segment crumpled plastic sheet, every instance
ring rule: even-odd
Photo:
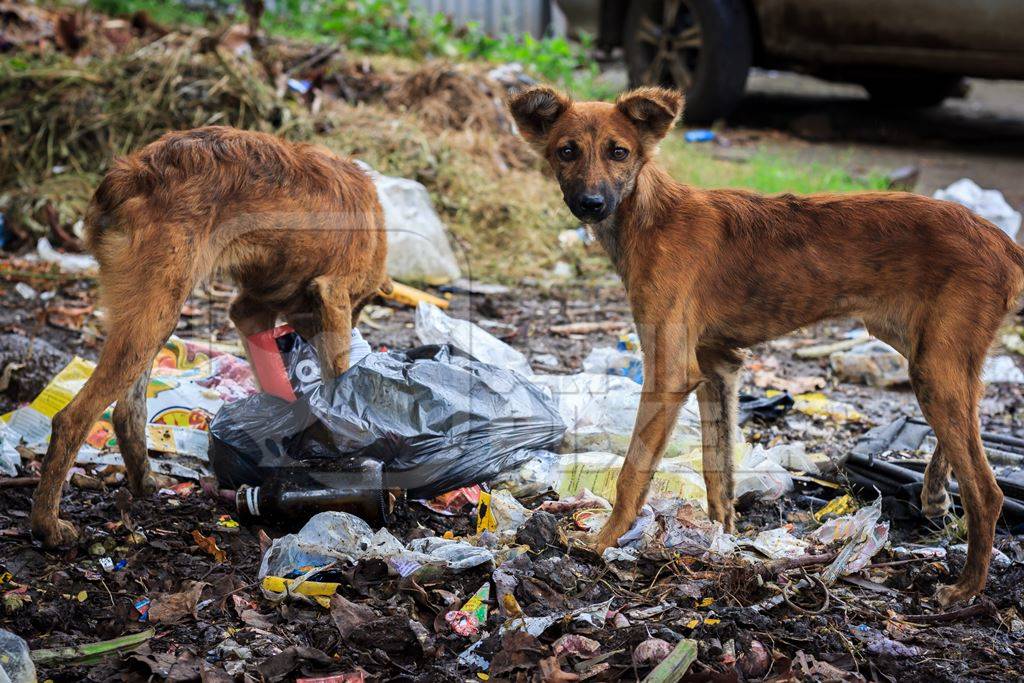
[[[863,507],[851,515],[846,515],[829,520],[811,534],[812,538],[820,542],[827,543],[846,541],[835,559],[822,573],[822,580],[830,584],[841,576],[852,574],[864,568],[870,563],[871,559],[884,545],[888,539],[889,522],[878,522],[881,514],[881,496],[870,505]]]
[[[526,377],[532,377],[534,373],[528,360],[524,355],[471,321],[448,316],[439,307],[427,302],[420,302],[416,308],[415,331],[420,342],[425,345],[451,344],[481,361],[495,366],[515,371]]]
[[[353,562],[368,558],[384,559],[400,576],[407,576],[424,566],[438,567],[455,573],[494,561],[494,555],[490,550],[452,539],[434,538],[415,539],[405,546],[385,528],[374,532],[366,522],[356,516],[342,512],[330,511],[314,515],[299,532],[275,539],[261,561],[259,577],[274,576],[287,577],[330,565],[338,561]]]
[[[987,190],[980,187],[973,180],[966,178],[961,178],[944,189],[935,190],[933,198],[952,201],[965,206],[982,217],[994,223],[1011,238],[1015,240],[1021,225],[1022,217],[1021,213],[1012,208],[1000,191],[992,189]]]
[[[211,424],[211,462],[222,485],[231,488],[242,484],[257,485],[280,468],[326,466],[341,455],[376,458],[384,463],[386,487],[406,489],[411,497],[427,499],[456,488],[490,480],[530,459],[534,451],[552,447],[561,441],[566,426],[554,403],[543,391],[518,373],[481,362],[450,346],[425,346],[405,352],[372,353],[329,385],[320,383],[292,403],[264,394],[225,406]]]

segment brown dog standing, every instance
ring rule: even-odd
[[[243,337],[273,327],[280,316],[316,344],[326,376],[348,368],[350,331],[364,303],[388,282],[385,273],[386,238],[382,212],[372,180],[356,165],[318,147],[285,143],[274,136],[222,127],[210,127],[168,134],[116,164],[97,189],[86,215],[88,244],[101,265],[99,279],[107,336],[94,373],[77,396],[53,418],[52,435],[30,517],[34,534],[50,547],[70,542],[78,535],[73,525],[57,517],[63,481],[93,422],[115,400],[113,420],[131,491],[137,495],[153,491],[146,446],[146,389],[153,357],[176,327],[182,305],[196,283],[218,268],[229,274],[240,288],[229,315]]]
[[[957,477],[968,521],[969,558],[959,581],[936,592],[941,604],[968,598],[984,588],[1002,496],[982,449],[977,408],[983,388],[979,378],[983,362],[998,328],[1024,289],[1024,252],[994,225],[955,204],[902,193],[863,193],[768,197],[742,191],[697,189],[675,182],[654,161],[655,148],[680,116],[684,98],[677,92],[653,87],[625,93],[614,103],[576,102],[550,88],[538,87],[513,95],[508,103],[523,137],[552,165],[570,210],[582,221],[591,225],[624,282],[641,341],[645,367],[644,386],[634,432],[619,479],[613,514],[596,539],[599,549],[614,545],[638,514],[683,400],[697,390],[703,434],[703,465],[710,516],[733,530],[733,438],[737,409],[736,384],[742,349],[828,317],[860,316],[870,331],[908,357],[913,388],[939,443],[926,472],[922,503],[927,516],[942,514],[949,504],[946,487],[950,466]]]

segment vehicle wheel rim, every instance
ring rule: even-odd
[[[655,3],[651,11],[641,19],[636,37],[648,59],[647,66],[642,75],[642,82],[649,85],[672,85],[684,89],[690,88],[695,80],[698,61],[702,43],[702,32],[695,15],[683,0],[664,0],[660,3]]]

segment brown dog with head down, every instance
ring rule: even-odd
[[[956,476],[967,516],[969,548],[966,567],[956,585],[942,586],[935,595],[943,605],[978,594],[985,585],[996,524],[1003,498],[982,449],[977,408],[983,389],[979,378],[983,362],[997,330],[1024,290],[1024,252],[996,227],[959,205],[905,193],[869,193],[763,196],[744,191],[699,189],[675,182],[654,161],[655,148],[680,116],[684,97],[673,91],[653,87],[625,93],[614,103],[575,102],[553,89],[538,87],[512,95],[508,104],[523,137],[551,164],[571,212],[591,226],[623,280],[640,337],[645,367],[643,392],[632,438],[619,479],[613,513],[596,540],[599,549],[614,545],[638,515],[683,400],[696,389],[703,433],[703,466],[710,517],[734,529],[732,456],[740,350],[826,318],[857,315],[873,334],[896,348],[909,360],[912,385],[924,414],[937,435],[938,447],[927,468],[921,502],[926,516],[941,515],[949,505],[946,485],[951,467]]]
[[[326,378],[348,368],[350,331],[364,303],[389,282],[385,273],[386,240],[383,215],[372,180],[358,167],[320,147],[287,143],[270,135],[221,126],[168,134],[116,164],[97,189],[86,215],[88,245],[100,264],[99,280],[107,336],[94,372],[81,391],[53,418],[52,434],[31,514],[32,532],[49,547],[71,542],[78,536],[74,526],[58,517],[61,488],[68,470],[94,421],[115,400],[113,422],[131,491],[138,495],[153,491],[146,446],[146,390],[153,358],[176,326],[183,303],[197,283],[218,268],[228,274],[241,290],[230,307],[230,317],[243,337],[271,328],[281,317],[316,344]]]

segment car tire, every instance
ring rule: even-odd
[[[687,97],[684,120],[692,124],[708,124],[731,113],[741,99],[752,62],[753,49],[750,19],[740,0],[634,0],[630,5],[626,20],[624,39],[625,57],[631,86],[661,85],[683,89]]]
[[[966,90],[964,80],[958,76],[919,76],[911,78],[881,78],[865,80],[862,84],[872,101],[884,106],[914,108],[926,108],[940,105],[945,99],[964,95]]]

